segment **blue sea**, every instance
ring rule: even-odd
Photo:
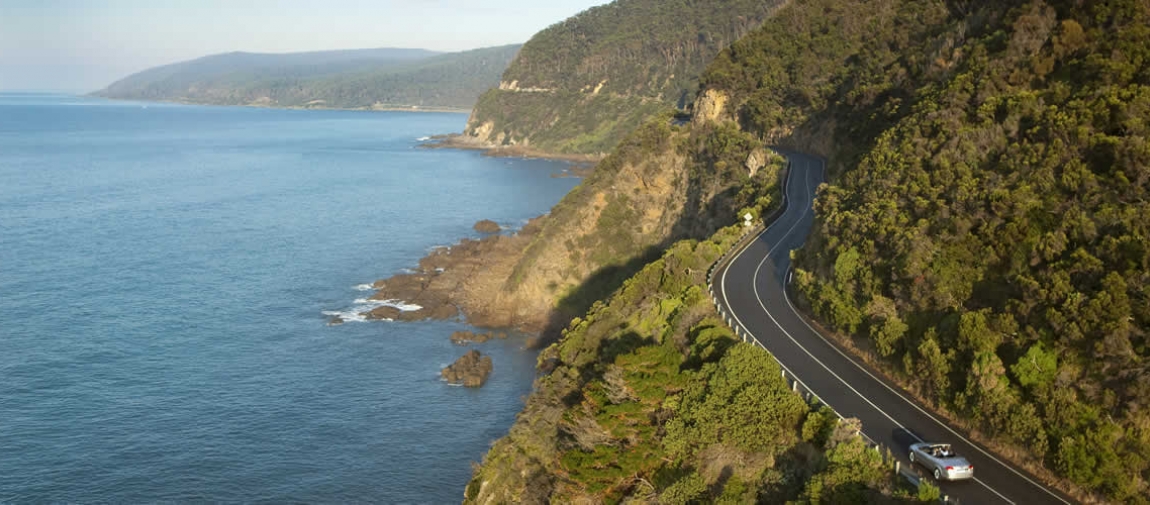
[[[494,359],[495,372],[481,390],[448,386],[438,371],[466,351],[448,342],[450,332],[468,328],[463,321],[327,325],[328,314],[353,310],[366,294],[356,287],[413,267],[433,247],[476,235],[470,226],[485,218],[513,228],[546,211],[579,181],[553,177],[567,166],[550,161],[488,158],[474,152],[418,149],[420,137],[462,130],[465,114],[279,110],[135,103],[45,94],[0,94],[0,502],[319,502],[452,503],[460,501],[474,462],[510,427],[534,378],[534,354],[522,350],[522,336],[478,345]]]

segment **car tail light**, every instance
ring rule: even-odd
[[[947,466],[946,469],[949,472],[954,470],[954,467],[952,466]]]
[[[973,465],[969,465],[968,468],[969,470],[973,471],[974,467]]]

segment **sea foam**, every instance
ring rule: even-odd
[[[344,310],[338,310],[322,311],[322,314],[328,316],[337,316],[345,322],[365,322],[368,320],[363,314],[379,307],[387,306],[395,308],[403,312],[409,312],[421,310],[423,307],[419,305],[405,302],[401,300],[377,300],[366,298],[358,298],[353,301],[354,305],[348,309]],[[383,318],[377,320],[386,321],[392,321],[392,319]]]

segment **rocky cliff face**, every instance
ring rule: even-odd
[[[657,257],[676,239],[707,236],[719,227],[734,222],[740,210],[750,207],[769,207],[777,201],[768,195],[775,191],[782,161],[733,127],[707,123],[695,128],[671,125],[669,117],[657,118],[635,132],[582,183],[558,204],[548,216],[539,220],[531,238],[516,237],[521,248],[515,250],[509,262],[508,257],[476,272],[460,289],[460,305],[473,322],[494,326],[515,326],[555,337],[571,318],[583,314],[593,302],[607,295],[643,265]]]
[[[482,96],[473,111],[464,134],[475,144],[493,147],[513,146],[541,153],[604,155],[649,117],[664,110],[688,106],[694,99],[701,71],[718,52],[766,20],[783,1],[726,0],[719,2],[691,2],[680,0],[620,0],[591,9],[539,33],[526,44],[504,74],[501,84]]]

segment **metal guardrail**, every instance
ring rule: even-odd
[[[774,223],[789,207],[789,200],[784,183],[782,205],[767,218],[755,226],[747,227],[734,245],[712,264],[707,273],[707,286],[713,303],[721,318],[743,342],[768,350],[756,337],[733,317],[720,302],[715,290],[713,279],[716,271],[749,245],[749,238],[758,236],[769,226],[764,223]],[[921,477],[911,469],[902,466],[889,450],[860,431],[857,433],[869,447],[879,453],[888,464],[893,463],[895,472],[911,483],[916,489],[921,487],[923,481]],[[781,362],[776,360],[782,370],[782,378],[791,382],[791,390],[808,403],[817,403],[827,407],[834,411],[840,422],[846,419],[820,398]],[[951,500],[945,494],[940,497],[940,503],[957,504],[957,500]],[[786,169],[788,181],[792,173],[791,164],[788,160]]]

